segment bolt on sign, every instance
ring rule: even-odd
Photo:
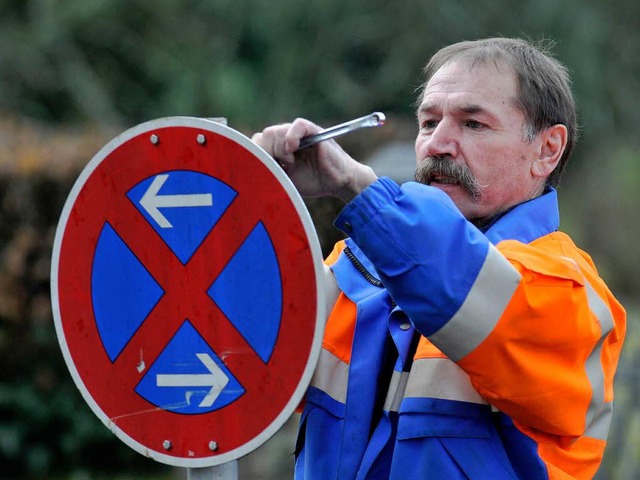
[[[295,188],[273,159],[244,135],[211,120],[187,117],[170,117],[143,123],[119,135],[98,152],[78,178],[66,202],[56,232],[51,270],[52,299],[57,336],[67,365],[80,392],[94,413],[125,443],[138,452],[166,464],[191,468],[215,466],[240,458],[263,444],[284,424],[300,402],[309,383],[319,354],[325,315],[322,255],[311,219]]]

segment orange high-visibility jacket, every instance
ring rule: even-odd
[[[339,243],[327,261],[342,292],[328,320],[320,360],[305,401],[296,452],[296,477],[308,479],[392,478],[481,479],[592,479],[601,461],[612,415],[613,379],[625,332],[625,312],[598,275],[591,259],[564,234],[557,231],[559,219],[555,190],[512,209],[482,232],[465,220],[444,192],[412,182],[400,186],[383,177],[347,205],[335,223],[351,237]]]

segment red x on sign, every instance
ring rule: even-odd
[[[275,162],[242,134],[209,120],[175,116],[146,123],[125,132],[101,149],[81,174],[67,199],[57,230],[52,263],[52,298],[57,335],[66,361],[75,382],[94,413],[127,445],[160,462],[183,467],[215,466],[241,457],[261,445],[283,425],[300,401],[309,382],[319,352],[325,315],[321,254],[311,220],[297,192]]]

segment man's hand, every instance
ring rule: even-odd
[[[302,195],[307,197],[334,196],[348,202],[378,178],[371,168],[356,161],[350,156],[332,139],[297,152],[302,138],[319,132],[321,128],[308,120],[296,119],[293,123],[271,126],[253,136],[252,140],[270,154],[282,167]]]

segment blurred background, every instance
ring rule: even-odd
[[[634,365],[640,365],[638,294],[640,290],[640,216],[635,210],[640,204],[640,2],[633,0],[478,0],[472,3],[459,0],[350,0],[154,0],[0,0],[0,478],[79,480],[104,479],[185,479],[185,471],[158,464],[130,450],[99,422],[82,400],[64,364],[54,331],[49,294],[50,257],[56,225],[67,195],[82,168],[104,144],[123,131],[144,121],[167,116],[226,117],[230,126],[248,136],[270,124],[305,116],[327,126],[379,110],[388,116],[386,127],[351,134],[340,141],[352,155],[400,181],[411,177],[415,128],[413,102],[424,62],[436,49],[453,42],[489,36],[514,36],[555,41],[554,53],[571,71],[580,115],[581,137],[560,189],[562,228],[592,255],[604,278],[629,311],[629,331],[616,382],[616,409],[608,449],[597,479],[640,479],[640,384]],[[297,418],[292,418],[268,443],[239,461],[240,478],[261,480],[291,478]],[[340,236],[330,224],[341,206],[327,199],[307,202],[325,253]]]

